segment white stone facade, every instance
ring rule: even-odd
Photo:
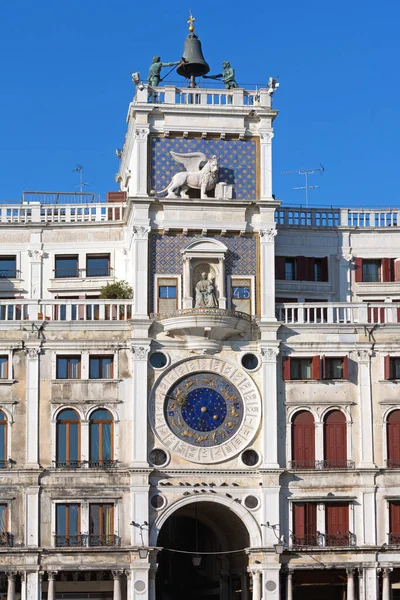
[[[0,552],[2,584],[8,599],[36,600],[42,597],[108,598],[132,600],[179,597],[177,575],[164,575],[183,565],[170,550],[181,550],[202,558],[207,594],[224,600],[316,596],[321,591],[352,600],[387,600],[399,588],[400,561],[391,505],[400,502],[398,466],[388,442],[388,418],[399,407],[397,371],[400,287],[395,264],[400,255],[397,211],[325,211],[282,208],[272,195],[271,168],[272,123],[277,114],[266,91],[177,90],[173,87],[159,88],[156,96],[144,85],[129,107],[127,135],[117,178],[127,199],[111,195],[105,204],[82,195],[74,205],[67,196],[57,204],[35,195],[20,205],[0,206],[0,410],[4,417],[0,477],[0,504],[3,515]],[[224,142],[254,140],[255,197],[238,198],[241,172],[235,172],[232,198],[163,198],[151,190],[151,170],[162,168],[151,160],[151,139]],[[165,408],[170,397],[179,404],[179,383],[193,384],[193,375],[223,384],[231,418],[223,429],[207,426],[202,430],[177,423],[184,413]],[[303,460],[296,456],[298,439],[292,432],[296,415],[302,413],[312,420],[313,451]],[[203,269],[213,278],[218,307],[195,309],[195,286]],[[327,418],[335,410],[345,449],[335,464],[327,447]],[[98,300],[102,285],[121,279],[128,281],[134,290],[132,300]],[[301,536],[293,513],[305,502],[316,519]],[[347,531],[332,532],[333,505],[347,506]],[[172,546],[187,535],[195,522],[192,547]],[[107,514],[100,530],[92,531],[98,509]],[[102,434],[94,414],[103,410]],[[238,391],[238,401],[230,400],[228,389]],[[103,451],[94,438],[102,435]]]

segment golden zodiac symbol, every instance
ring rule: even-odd
[[[188,431],[189,430],[185,430],[180,434],[184,437],[194,438],[194,434]]]
[[[234,417],[239,417],[239,414],[234,406],[231,409],[231,416]]]
[[[207,435],[203,435],[205,436],[198,436],[197,438],[197,442],[202,442],[208,439],[209,436]]]

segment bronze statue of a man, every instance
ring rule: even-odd
[[[235,80],[235,72],[228,61],[224,61],[222,64],[223,68],[223,72],[217,75],[212,75],[210,76],[204,75],[204,78],[215,79],[221,79],[224,84],[226,89],[238,88],[238,84]]]
[[[148,82],[150,86],[155,87],[159,85],[161,78],[160,76],[162,67],[174,66],[179,65],[181,61],[173,62],[163,63],[160,56],[157,55],[153,57],[148,76]]]

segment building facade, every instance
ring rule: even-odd
[[[0,594],[10,600],[62,599],[170,600],[192,597],[219,600],[330,598],[369,600],[396,598],[400,587],[400,416],[399,381],[400,257],[399,212],[285,208],[273,198],[271,177],[274,110],[267,90],[156,88],[140,84],[128,112],[126,137],[117,178],[121,191],[108,194],[106,203],[89,194],[24,194],[22,203],[0,205]],[[173,158],[198,152],[219,158],[218,185],[205,197],[191,188],[187,194],[159,193],[181,169]],[[134,288],[132,300],[100,300],[102,286],[123,279]]]

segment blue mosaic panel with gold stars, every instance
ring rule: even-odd
[[[151,137],[151,188],[157,191],[166,188],[174,175],[185,168],[171,157],[170,150],[179,153],[202,152],[208,157],[215,155],[219,158],[219,180],[233,185],[233,198],[247,200],[256,199],[256,140],[232,140],[188,138],[169,138]]]
[[[151,233],[151,251],[150,255],[151,265],[151,299],[153,299],[153,289],[154,275],[177,275],[182,274],[183,270],[181,250],[188,246],[190,242],[199,237],[192,235],[185,236],[183,235],[163,234]],[[225,264],[225,272],[226,276],[230,275],[241,276],[256,276],[257,270],[257,241],[256,236],[252,235],[238,236],[220,236],[217,235],[212,238],[218,240],[227,246],[228,250],[226,255]]]
[[[171,388],[167,394],[165,406],[165,414],[166,420],[174,434],[181,439],[191,444],[204,447],[215,446],[225,442],[237,432],[243,419],[243,403],[240,395],[236,387],[223,377],[215,374],[206,372],[191,375],[182,379]]]

